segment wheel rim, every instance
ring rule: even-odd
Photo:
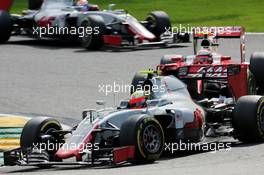
[[[53,133],[53,132],[59,130],[53,127],[50,128],[48,128],[41,133],[40,135],[49,135]],[[46,144],[50,144],[57,148],[59,147],[59,143],[56,143],[56,141],[51,141],[48,143],[44,143]],[[45,150],[47,153],[52,154],[58,150],[56,149],[52,150]],[[51,145],[46,145],[48,147]]]
[[[157,153],[159,150],[161,146],[161,135],[157,127],[153,125],[150,125],[146,127],[143,132],[143,143],[144,147],[148,152],[153,153]]]
[[[147,21],[148,21],[150,25],[148,25],[152,28],[155,28],[157,26],[157,22],[155,18],[151,16],[150,15],[147,19]]]
[[[260,127],[263,133],[264,131],[264,106],[261,106],[260,112],[259,116],[260,114]]]
[[[81,37],[82,44],[86,47],[89,45],[90,45],[90,43],[92,39],[92,35],[85,32],[84,31],[84,35],[85,36]],[[85,29],[90,26],[88,22],[86,21],[82,23],[84,24],[80,25]]]
[[[50,134],[55,131],[57,130],[54,128],[50,128],[48,129],[43,133],[46,134]]]

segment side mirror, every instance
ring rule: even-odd
[[[119,109],[127,109],[129,104],[129,100],[122,100],[121,102],[120,100],[120,104],[118,108]]]
[[[100,106],[105,106],[106,102],[101,100],[99,100],[95,102],[97,103],[96,104]]]
[[[88,117],[90,118],[90,122],[93,122],[94,119],[94,115],[96,111],[95,109],[86,109],[88,110],[83,110],[82,114],[82,118],[83,120]]]

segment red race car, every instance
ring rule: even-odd
[[[250,65],[245,59],[245,29],[242,27],[217,27],[213,28],[199,27],[193,30],[194,55],[187,56],[185,57],[181,55],[167,55],[163,56],[157,68],[164,75],[174,75],[185,82],[193,98],[193,99],[200,100],[207,98],[220,97],[218,96],[229,97],[233,97],[237,100],[240,96],[249,95],[262,94],[264,89],[264,74],[263,70],[264,64],[264,53],[252,53],[250,60]],[[218,41],[221,39],[240,39],[240,61],[237,61],[228,56],[217,53],[217,50],[219,45]],[[198,43],[201,43],[201,49],[198,51]]]

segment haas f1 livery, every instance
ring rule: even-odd
[[[88,109],[83,112],[83,120],[76,126],[69,130],[63,130],[60,123],[55,119],[48,117],[36,117],[28,121],[23,129],[20,141],[22,147],[4,152],[4,159],[5,165],[35,166],[70,165],[115,165],[128,162],[131,163],[150,163],[155,161],[165,152],[172,153],[168,146],[183,143],[189,143],[201,145],[220,142],[228,138],[234,138],[246,143],[264,141],[264,97],[257,95],[242,96],[237,100],[231,96],[216,96],[214,91],[210,92],[202,99],[193,99],[190,94],[190,89],[187,89],[186,84],[173,75],[165,76],[158,75],[160,71],[145,71],[144,74],[136,74],[132,82],[132,87],[137,87],[137,89],[131,87],[131,96],[129,100],[122,101],[118,107],[106,108],[99,110]],[[76,159],[68,159],[73,157]]]
[[[91,49],[99,49],[104,46],[110,46],[116,48],[120,48],[124,47],[129,48],[137,48],[143,46],[157,46],[162,47],[175,45],[175,43],[184,42],[189,42],[189,35],[185,33],[172,33],[171,24],[169,17],[164,11],[156,11],[149,13],[145,21],[139,21],[124,10],[112,10],[113,4],[109,5],[109,10],[100,10],[98,6],[87,3],[81,4],[78,3],[73,0],[29,0],[29,10],[25,10],[22,15],[10,15],[8,11],[12,4],[11,0],[4,1],[6,2],[1,1],[0,6],[0,43],[3,43],[9,40],[10,36],[15,35],[22,35],[37,38],[53,38],[72,41],[74,39],[79,41],[84,48]]]

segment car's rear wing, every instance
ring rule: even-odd
[[[0,0],[0,10],[9,11],[13,3],[13,0]]]
[[[193,36],[194,52],[196,55],[197,51],[197,44],[199,39],[204,39],[210,37],[215,38],[213,39],[226,38],[234,39],[235,38],[240,39],[240,47],[241,61],[242,63],[245,62],[245,28],[240,26],[227,26],[223,27],[197,27],[193,29]]]

